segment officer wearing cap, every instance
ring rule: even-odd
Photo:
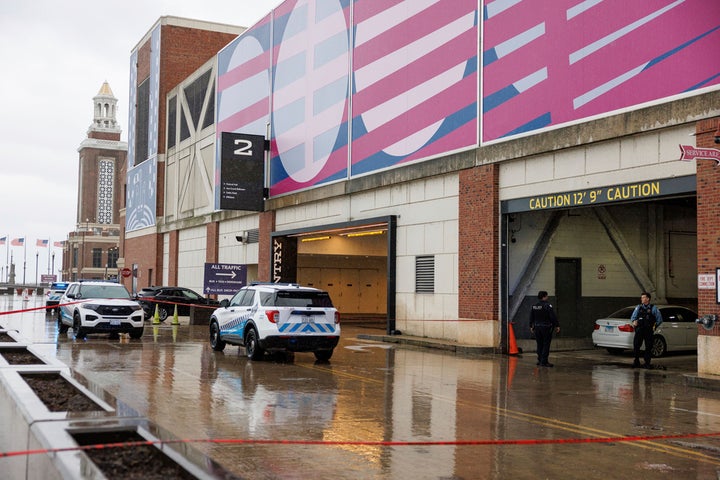
[[[537,296],[539,301],[531,307],[529,324],[531,332],[535,335],[537,347],[538,366],[549,367],[555,366],[548,361],[549,354],[553,331],[558,334],[560,329],[558,320],[552,306],[548,301],[548,293],[545,291],[540,291]]]

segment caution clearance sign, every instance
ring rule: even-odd
[[[502,213],[509,213],[589,206],[604,204],[646,199],[683,193],[696,192],[696,177],[692,175],[683,177],[600,187],[568,192],[553,193],[502,201]]]

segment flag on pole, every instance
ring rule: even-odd
[[[9,243],[13,246],[24,246],[24,237],[18,237],[20,238],[16,238],[12,239],[11,243]]]
[[[1,237],[0,238],[0,245],[5,245],[7,241],[7,237],[5,236]]]
[[[45,239],[46,240],[38,239],[36,242],[36,246],[39,247],[48,247],[49,243],[49,240]]]
[[[54,247],[64,248],[64,241],[56,241],[53,243]]]

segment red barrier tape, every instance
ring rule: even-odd
[[[143,298],[143,302],[172,305],[185,306],[201,308],[208,308],[215,309],[221,306],[219,304],[215,305],[195,304],[182,303],[178,302],[174,302],[163,300],[159,300],[152,298]]]
[[[0,312],[0,315],[18,314],[21,313],[34,311],[41,310],[45,310],[54,309],[59,307],[59,305],[52,306],[46,306],[36,307],[19,310],[13,310],[4,312]],[[84,300],[82,301],[78,301],[62,304],[65,305],[70,305],[87,302],[89,300]]]
[[[701,438],[720,436],[720,432],[712,433],[694,433],[671,435],[576,438],[548,439],[482,440],[430,441],[334,441],[312,440],[276,440],[254,439],[197,439],[145,441],[99,444],[49,449],[42,449],[6,452],[0,452],[0,458],[40,454],[112,448],[123,448],[139,446],[187,443],[239,444],[256,445],[302,445],[325,446],[375,446],[388,447],[411,446],[474,446],[503,445],[536,445],[559,444],[576,444],[630,442]]]
[[[194,306],[198,308],[210,308],[214,310],[220,306],[218,305],[187,304],[181,303],[165,301],[161,301],[153,299],[147,299],[143,301],[154,302],[160,304],[164,304],[184,306]],[[35,307],[18,310],[7,311],[5,312],[0,312],[0,315],[16,314],[35,311],[42,310],[49,310],[59,308],[60,305]],[[86,302],[91,300],[83,300],[79,301],[64,303],[61,305],[72,305]]]

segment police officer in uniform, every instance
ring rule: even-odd
[[[656,306],[650,303],[651,295],[647,292],[642,292],[641,297],[641,303],[635,309],[631,317],[631,323],[635,330],[635,334],[633,340],[634,358],[633,369],[641,366],[639,360],[641,346],[644,344],[644,363],[643,368],[647,369],[651,368],[651,362],[653,338],[654,331],[662,322],[662,318]]]
[[[558,320],[552,306],[548,301],[548,293],[545,291],[540,291],[537,296],[539,301],[532,306],[530,313],[530,330],[535,335],[537,347],[538,366],[549,367],[555,366],[548,361],[549,354],[553,331],[558,334],[560,329]]]

